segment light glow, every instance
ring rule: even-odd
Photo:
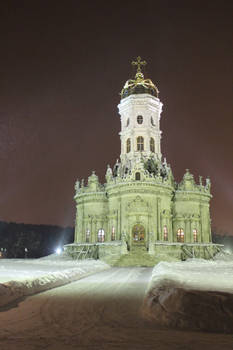
[[[56,254],[60,255],[62,251],[62,250],[59,246],[56,250]]]

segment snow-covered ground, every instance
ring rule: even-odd
[[[157,324],[168,327],[174,327],[184,329],[202,330],[224,332],[233,332],[233,255],[218,256],[215,261],[210,261],[199,259],[193,259],[183,262],[161,262],[154,267],[144,303],[143,310],[144,316],[149,319],[154,320]]]
[[[232,335],[226,334],[186,331],[157,327],[153,320],[149,322],[142,317],[141,308],[146,289],[150,280],[152,268],[132,267],[130,268],[112,268],[92,275],[75,282],[28,297],[7,309],[2,309],[0,313],[0,350],[42,350],[46,349],[53,350],[147,350],[153,349],[168,350],[232,350]]]
[[[67,349],[77,349],[77,343],[82,344],[80,349],[117,349],[143,349],[147,343],[149,349],[163,344],[162,349],[197,349],[204,348],[227,350],[233,338],[223,333],[233,333],[233,255],[220,255],[213,261],[194,259],[184,262],[162,262],[152,268],[111,268],[103,262],[94,260],[78,261],[62,256],[53,255],[45,258],[31,260],[11,259],[0,259],[0,336],[0,349],[2,344],[8,349],[31,349],[35,346],[42,349],[46,346],[50,349],[64,349],[69,342]],[[48,290],[52,290],[30,297],[23,301],[22,297]],[[205,332],[218,332],[223,334],[210,335]],[[79,281],[67,284],[89,275],[93,275]],[[202,331],[195,337],[195,330]],[[178,332],[175,328],[179,328],[182,332]],[[96,341],[100,344],[95,347]],[[51,289],[59,286],[63,287]]]
[[[5,305],[19,298],[30,295],[56,287],[66,284],[79,279],[85,276],[110,268],[111,267],[103,262],[94,260],[88,260],[82,261],[74,260],[62,255],[55,255],[55,254],[44,258],[36,259],[0,259],[0,307]]]

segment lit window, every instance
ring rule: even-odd
[[[130,119],[128,117],[126,127],[128,127],[130,122]]]
[[[131,150],[131,143],[130,139],[127,139],[126,146],[127,153],[129,153]]]
[[[142,124],[143,122],[143,118],[140,114],[138,117],[137,115],[137,122],[138,124]]]
[[[197,229],[193,229],[193,238],[194,242],[198,242]]]
[[[138,136],[140,137],[137,137],[137,151],[144,151],[144,140],[142,136]]]
[[[179,228],[177,232],[177,242],[182,242],[183,244],[184,240],[184,232],[182,228]]]
[[[164,241],[168,241],[168,230],[166,224],[163,229],[164,235]]]
[[[98,242],[104,242],[105,238],[105,234],[103,229],[99,229],[98,232]]]
[[[135,179],[136,181],[140,181],[140,173],[138,171],[135,175]]]
[[[111,240],[114,241],[115,239],[115,227],[112,227]]]
[[[155,142],[153,138],[150,138],[150,151],[154,153],[155,151]]]
[[[90,231],[91,230],[87,229],[86,234],[86,242],[89,242],[90,240]]]
[[[153,117],[151,117],[151,122],[152,126],[155,126]]]

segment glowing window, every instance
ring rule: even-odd
[[[152,126],[155,126],[153,117],[151,117],[151,122]]]
[[[127,120],[126,127],[128,127],[130,122],[130,121],[129,117]]]
[[[131,140],[129,139],[127,139],[126,144],[126,150],[128,154],[131,150]]]
[[[90,231],[88,228],[86,231],[86,242],[89,242],[90,240]]]
[[[137,115],[137,122],[138,124],[142,124],[143,122],[143,118],[140,114],[138,117]]]
[[[115,227],[112,227],[111,238],[112,241],[116,240],[115,239]]]
[[[135,175],[135,179],[136,181],[140,181],[140,173],[138,171]]]
[[[103,229],[99,229],[98,232],[98,242],[104,242],[105,238],[105,234]]]
[[[144,151],[144,140],[142,136],[138,136],[140,137],[137,137],[137,151]]]
[[[151,152],[155,152],[155,142],[153,138],[150,138],[150,150]]]
[[[164,241],[168,241],[168,230],[166,224],[163,229],[164,237]]]
[[[179,228],[177,232],[177,242],[182,242],[183,244],[184,240],[184,232],[182,228]]]
[[[193,238],[194,242],[198,242],[197,229],[193,229]]]

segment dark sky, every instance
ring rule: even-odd
[[[231,1],[155,1],[47,1],[4,1],[0,6],[0,159],[0,220],[44,224],[73,225],[75,217],[74,184],[76,178],[87,178],[94,168],[102,181],[109,162],[112,166],[120,153],[120,120],[117,110],[120,91],[126,80],[135,76],[130,62],[139,55],[148,62],[145,73],[160,89],[160,98],[164,105],[160,127],[163,132],[162,151],[171,165],[177,182],[181,180],[187,167],[198,180],[198,175],[211,176],[213,197],[211,204],[212,225],[220,231],[233,234],[233,208],[232,125],[232,27],[231,20],[232,10]]]

